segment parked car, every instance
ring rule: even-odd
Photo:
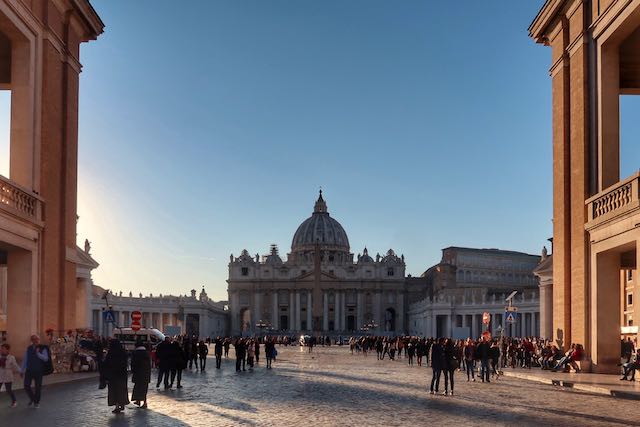
[[[149,344],[151,348],[153,348],[165,339],[165,335],[157,329],[153,328],[143,328],[137,331],[134,331],[130,328],[114,328],[113,333],[113,337],[119,340],[127,351],[133,351],[135,348],[135,344],[137,340],[141,340],[145,344]]]

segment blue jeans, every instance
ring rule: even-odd
[[[490,370],[489,365],[489,359],[482,359],[481,362],[481,378],[483,382],[485,381],[489,381]]]
[[[24,388],[31,402],[38,404],[40,401],[43,375],[39,372],[34,372],[27,369],[24,375]],[[31,385],[32,382],[35,382],[35,391],[32,390]]]
[[[475,368],[475,361],[473,360],[467,360],[465,361],[466,367],[466,372],[468,380],[471,378],[475,379],[475,374],[474,370]]]

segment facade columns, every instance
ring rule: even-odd
[[[341,328],[344,332],[347,328],[346,317],[346,293],[342,291],[341,300],[341,320],[342,328]]]
[[[299,290],[297,290],[296,293],[296,299],[295,316],[296,320],[295,325],[295,330],[300,332],[301,328],[301,310],[300,303],[301,299]]]
[[[278,330],[282,329],[286,327],[286,325],[279,325],[279,314],[278,295],[277,291],[273,293],[272,310],[271,322],[272,328]]]
[[[398,310],[396,324],[396,331],[401,333],[405,333],[405,324],[404,301],[404,292],[398,293]],[[450,326],[451,322],[449,319],[449,334],[451,334],[451,328]]]
[[[326,331],[325,332],[329,330],[329,321],[328,300],[328,293],[325,291],[323,294],[323,331]]]
[[[334,331],[339,331],[341,330],[340,323],[340,293],[336,291],[334,294]]]
[[[355,329],[358,330],[362,327],[363,323],[363,296],[361,291],[357,291],[357,301],[356,318],[356,322]]]
[[[312,302],[312,292],[311,290],[307,290],[307,330],[309,331],[313,331],[312,318],[312,311],[313,307]]]
[[[377,330],[381,330],[383,320],[381,316],[381,299],[382,295],[381,291],[377,291],[375,292],[374,307],[375,312],[374,315],[374,319],[376,323],[378,326]]]
[[[295,330],[295,305],[294,292],[290,290],[289,295],[289,323],[289,327],[288,325],[289,330]]]
[[[447,314],[446,317],[446,329],[444,332],[444,336],[447,337],[451,337],[452,335],[452,316],[451,314]]]
[[[263,320],[262,317],[262,309],[261,292],[257,290],[254,294],[254,310],[251,311],[252,317],[252,331],[255,326],[255,325],[259,320]]]

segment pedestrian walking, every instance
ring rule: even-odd
[[[221,341],[220,337],[217,337],[214,343],[214,352],[216,360],[216,369],[220,369],[221,367],[221,362],[223,347],[222,341]]]
[[[170,362],[171,350],[171,338],[167,336],[163,342],[159,344],[156,348],[156,357],[158,361],[158,372],[157,383],[156,388],[159,388],[162,381],[164,381],[164,388],[165,390],[169,389]]]
[[[120,413],[125,409],[125,405],[129,404],[127,381],[128,377],[127,354],[120,341],[116,339],[112,339],[109,344],[109,348],[104,361],[103,367],[108,386],[108,406],[116,406],[112,412],[116,414]]]
[[[266,363],[267,361],[266,368],[268,369],[272,369],[272,363],[275,358],[277,354],[277,351],[275,347],[275,339],[271,338],[267,338],[265,342],[265,349]]]
[[[255,363],[258,364],[259,364],[260,348],[260,341],[261,340],[257,339],[255,341]]]
[[[441,338],[431,346],[432,381],[431,381],[430,394],[437,394],[439,391],[439,384],[443,368],[445,364],[444,355],[444,338]]]
[[[10,407],[14,409],[17,405],[16,396],[12,389],[14,373],[19,373],[20,369],[14,356],[10,354],[10,345],[7,343],[3,343],[0,347],[0,391],[3,385],[11,401]]]
[[[185,353],[185,346],[180,344],[178,341],[173,341],[172,346],[170,359],[171,369],[171,376],[170,389],[176,380],[176,388],[179,389],[184,388],[181,384],[183,370],[187,368],[187,356]]]
[[[242,338],[240,338],[235,342],[236,364],[236,370],[237,372],[241,370],[245,372],[246,344]]]
[[[249,366],[249,371],[253,371],[255,352],[255,344],[253,340],[250,340],[247,347],[247,363]]]
[[[475,356],[476,348],[474,343],[469,337],[464,348],[464,358],[465,366],[467,377],[467,382],[471,381],[475,382]]]
[[[198,351],[200,364],[200,371],[204,373],[206,366],[206,360],[208,353],[208,347],[206,343],[202,340],[199,343],[198,347]]]
[[[229,350],[231,342],[229,338],[225,338],[223,345],[224,349],[224,357],[227,358],[228,358]]]
[[[459,368],[459,359],[457,358],[456,349],[454,343],[452,339],[447,339],[445,344],[444,351],[444,355],[445,363],[444,367],[445,381],[445,390],[442,395],[454,395],[454,375],[455,371]]]
[[[21,370],[24,376],[24,388],[30,400],[28,406],[32,405],[37,409],[40,403],[41,397],[42,380],[44,376],[53,372],[53,366],[51,361],[49,348],[45,345],[40,345],[40,337],[37,335],[31,335],[31,344],[25,352],[23,359]],[[34,389],[32,389],[32,382],[34,385]]]
[[[132,401],[141,408],[147,408],[147,401],[148,385],[151,380],[151,355],[140,339],[136,343],[136,347],[131,357],[131,363],[132,381],[134,385],[131,398]]]

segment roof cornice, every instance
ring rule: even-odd
[[[547,44],[548,41],[546,35],[546,31],[558,13],[564,6],[568,0],[546,0],[545,4],[544,4],[533,21],[528,28],[529,34],[537,43]]]
[[[87,27],[86,39],[82,41],[96,40],[99,35],[103,33],[105,25],[91,4],[89,0],[71,0],[74,8]]]

